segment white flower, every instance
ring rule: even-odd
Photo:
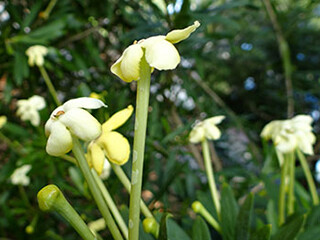
[[[7,121],[7,117],[5,116],[0,116],[0,129],[5,125]]]
[[[189,137],[189,141],[192,143],[197,143],[201,142],[205,139],[211,140],[215,140],[220,138],[221,134],[220,130],[218,129],[216,125],[222,122],[225,117],[226,116],[214,116],[216,117],[212,117],[200,122],[195,125],[190,133]]]
[[[105,180],[109,178],[111,171],[111,165],[107,159],[105,159],[103,169],[101,175],[99,177],[103,180]]]
[[[90,141],[95,139],[100,136],[101,132],[101,125],[92,115],[82,108],[89,109],[95,109],[106,106],[103,102],[97,99],[85,97],[74,99],[68,101],[54,110],[51,115],[45,126],[45,131],[48,138],[46,150],[49,155],[56,156],[60,156],[65,154],[71,150],[73,146],[72,139],[72,135],[73,135],[84,141]]]
[[[19,100],[17,101],[18,111],[17,109],[17,114],[23,121],[30,120],[30,121],[33,126],[39,126],[40,122],[40,116],[38,111],[42,109],[46,106],[46,103],[43,97],[36,95],[35,95],[28,99]]]
[[[261,133],[261,137],[267,140],[272,140],[277,150],[282,153],[288,153],[294,151],[297,147],[306,154],[313,155],[313,145],[316,140],[315,136],[312,132],[312,127],[311,125],[313,121],[312,117],[305,115],[298,115],[293,118],[288,120],[279,120],[273,121],[267,124],[263,129]]]
[[[20,185],[25,186],[29,185],[30,181],[30,178],[26,175],[31,169],[31,165],[27,164],[28,165],[24,165],[21,167],[16,169],[10,177],[12,184],[16,185]]]
[[[35,45],[30,47],[26,50],[26,54],[28,57],[28,63],[32,68],[32,66],[37,65],[38,67],[43,66],[44,62],[44,56],[48,53],[48,49],[46,47],[39,45]]]

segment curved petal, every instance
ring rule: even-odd
[[[128,141],[124,136],[117,132],[113,131],[114,132],[109,132],[105,134],[104,134],[99,138],[98,143],[103,148],[106,155],[109,161],[118,165],[122,165],[124,164],[128,161],[130,152],[130,146]]]
[[[192,143],[198,143],[202,141],[205,137],[205,131],[203,127],[203,123],[201,122],[197,124],[192,130],[189,135],[189,141]]]
[[[177,30],[174,30],[168,33],[165,38],[168,41],[174,44],[179,42],[189,37],[191,33],[195,31],[200,25],[201,24],[197,21],[195,21],[194,24],[186,28]]]
[[[65,154],[71,150],[73,145],[72,144],[72,138],[70,133],[64,125],[58,121],[56,121],[52,123],[50,128],[51,132],[47,141],[46,150],[49,155],[56,156],[61,156]]]
[[[46,104],[45,99],[43,97],[36,95],[33,96],[29,99],[30,105],[34,107],[35,109],[40,110],[44,108],[45,108]]]
[[[38,112],[39,111],[33,110],[29,112],[29,119],[32,125],[35,126],[39,126],[40,124],[40,116]]]
[[[104,162],[102,173],[101,172],[100,177],[103,180],[109,179],[107,178],[110,176],[111,170],[111,165],[107,159],[105,159]]]
[[[264,126],[260,135],[263,138],[267,140],[271,139],[272,137],[278,133],[280,133],[281,127],[281,121],[279,120],[275,120],[277,121],[272,121]]]
[[[203,122],[205,123],[209,123],[215,125],[220,124],[225,118],[225,116],[221,115],[219,116],[215,116],[204,120]]]
[[[122,55],[111,67],[111,72],[116,75],[124,81],[126,82],[130,82],[134,80],[139,80],[140,76],[140,63],[141,59],[143,56],[143,51],[140,45],[138,44],[134,44],[125,49],[125,50]]]
[[[124,109],[119,111],[110,117],[102,126],[103,131],[108,132],[106,131],[111,131],[118,128],[119,127],[125,123],[132,114],[133,110],[133,106],[131,105],[128,106],[128,107]]]
[[[73,134],[83,141],[90,141],[96,139],[101,133],[101,126],[99,122],[89,113],[85,110],[79,108],[75,108],[66,112],[60,116],[59,115],[58,121],[59,121],[65,125],[70,131]]]
[[[145,48],[145,56],[147,61],[150,66],[155,68],[159,70],[166,70],[175,69],[180,62],[180,58],[179,54],[177,50],[172,43],[168,42],[169,41],[164,40],[164,36],[154,36],[156,37],[151,37],[141,42],[142,47]]]
[[[90,144],[88,148],[88,153],[90,156],[92,163],[93,168],[96,170],[99,175],[102,173],[105,159],[105,156],[103,151],[99,145],[95,143],[91,144]]]
[[[212,124],[204,123],[204,125],[205,137],[210,140],[215,140],[220,138],[221,137],[221,133],[220,131],[216,126]]]
[[[81,98],[72,99],[66,102],[62,105],[64,111],[68,111],[71,109],[76,108],[93,109],[97,109],[103,107],[108,107],[100,100],[95,98],[85,97],[79,97]]]

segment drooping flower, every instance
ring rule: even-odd
[[[162,35],[150,37],[146,39],[143,39],[131,45],[125,50],[120,58],[113,64],[110,71],[126,82],[130,82],[134,80],[140,80],[140,62],[144,56],[150,67],[160,70],[168,70],[175,69],[180,62],[180,56],[177,50],[173,44],[177,43],[189,37],[189,35],[197,29],[200,25],[199,21],[195,21],[194,24],[184,29],[170,31],[166,36]]]
[[[46,103],[43,97],[36,95],[34,95],[28,99],[18,100],[17,103],[18,108],[17,113],[18,116],[24,121],[25,121],[29,120],[33,126],[39,126],[40,122],[40,118],[39,111],[46,107]]]
[[[87,158],[89,165],[93,167],[97,172],[100,175],[103,169],[105,157],[111,162],[119,165],[123,165],[128,161],[130,153],[130,146],[128,140],[122,135],[114,130],[116,129],[125,123],[131,115],[133,111],[133,107],[131,105],[126,108],[116,113],[109,118],[102,126],[102,132],[100,137],[91,142],[88,147]]]
[[[29,164],[25,164],[27,165],[23,165],[23,166],[16,169],[15,170],[10,177],[11,183],[15,185],[20,185],[25,186],[29,185],[30,181],[30,179],[27,175],[27,174],[31,169],[31,165]]]
[[[195,125],[190,133],[189,137],[189,141],[192,143],[198,143],[203,141],[204,139],[213,140],[219,139],[221,135],[220,131],[216,125],[222,122],[225,117],[226,116],[216,116],[204,120],[200,122]]]
[[[39,66],[37,67],[43,66],[44,62],[44,56],[46,56],[48,52],[48,50],[46,47],[39,45],[35,45],[30,47],[26,50],[26,54],[28,57],[28,64],[32,67],[35,65]]]
[[[71,150],[73,146],[72,139],[72,135],[73,135],[84,141],[91,141],[99,137],[101,133],[101,124],[88,112],[83,109],[95,109],[107,106],[103,102],[97,99],[84,97],[73,99],[68,101],[54,110],[51,115],[45,126],[45,131],[48,138],[46,150],[49,155],[56,156],[60,156],[65,154]]]
[[[5,125],[7,121],[7,117],[5,116],[0,116],[0,129]]]
[[[272,140],[277,150],[282,153],[288,153],[293,151],[298,148],[306,154],[313,155],[313,145],[316,140],[315,136],[312,132],[312,127],[311,125],[313,121],[312,117],[307,115],[298,115],[288,120],[278,120],[272,121],[266,125],[263,129],[261,133],[261,137],[267,140]]]

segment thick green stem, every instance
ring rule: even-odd
[[[44,67],[43,66],[39,66],[39,69],[42,76],[43,77],[48,88],[50,93],[52,96],[54,100],[58,107],[59,106],[61,105],[61,103],[58,98],[57,95],[57,93],[47,73]]]
[[[116,221],[121,231],[125,237],[127,240],[128,238],[128,229],[122,217],[109,192],[104,184],[94,169],[91,169],[91,171],[98,186],[106,202]]]
[[[308,186],[309,184],[309,188],[312,198],[314,206],[319,204],[319,196],[318,196],[314,180],[310,170],[306,159],[303,153],[298,149],[297,150],[297,154],[300,161],[300,163],[302,167],[307,180]]]
[[[39,208],[43,211],[55,211],[67,220],[78,233],[82,239],[87,240],[94,240],[96,239],[93,234],[79,215],[69,203],[65,198],[60,190],[57,186],[53,185],[47,185],[46,187],[42,188],[39,192],[37,196],[39,205]]]
[[[125,187],[129,194],[131,194],[131,186],[130,182],[128,178],[120,166],[112,163],[110,163],[112,167],[112,168],[120,181],[124,187]],[[155,219],[153,215],[142,199],[141,198],[140,205],[141,211],[146,218],[153,218]]]
[[[83,174],[94,199],[102,215],[103,216],[110,231],[115,240],[123,240],[123,238],[117,226],[114,221],[110,212],[96,183],[85,158],[85,156],[81,145],[78,139],[74,137],[73,138],[73,148],[72,150],[78,162],[79,167]]]
[[[280,187],[278,207],[278,225],[281,226],[285,221],[285,204],[286,190],[286,186],[287,168],[287,161],[284,161],[281,167],[281,178]]]
[[[287,173],[289,178],[288,197],[288,216],[292,215],[294,212],[294,204],[295,200],[294,191],[295,173],[295,157],[294,152],[290,152],[292,153],[288,153],[286,157],[286,161],[288,161],[288,173]]]
[[[138,240],[139,238],[140,209],[141,191],[142,183],[143,167],[147,122],[149,99],[150,85],[151,69],[143,56],[140,63],[140,78],[137,82],[137,91],[136,108],[135,127],[133,149],[132,165],[131,186],[130,202],[129,215],[129,240]]]
[[[221,228],[219,224],[216,220],[207,210],[202,204],[201,202],[197,201],[195,201],[192,205],[192,210],[193,208],[194,212],[198,213],[218,232],[221,233]]]
[[[202,148],[204,160],[205,167],[206,173],[208,180],[209,186],[211,193],[214,205],[216,209],[218,217],[220,218],[220,204],[219,195],[217,190],[215,181],[214,176],[210,155],[208,143],[206,139],[205,138],[202,142]]]

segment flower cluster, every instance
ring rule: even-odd
[[[17,115],[24,121],[30,120],[31,124],[34,126],[39,126],[40,122],[40,118],[39,111],[46,107],[46,103],[43,97],[36,95],[34,95],[28,99],[18,100],[17,103],[18,108],[17,111]]]
[[[220,123],[224,120],[225,116],[216,116],[204,120],[199,122],[195,125],[190,133],[189,137],[189,141],[192,143],[197,143],[201,142],[206,139],[210,140],[214,140],[219,139],[221,135],[220,131],[216,125]]]
[[[28,57],[28,63],[31,67],[35,65],[36,65],[39,67],[43,66],[44,62],[44,56],[46,56],[48,52],[48,50],[46,47],[39,45],[35,45],[30,47],[26,50],[26,54]]]
[[[101,124],[88,112],[83,109],[95,109],[107,106],[103,102],[97,99],[85,97],[81,98],[73,99],[68,101],[54,110],[45,125],[45,132],[48,137],[47,145],[46,150],[49,155],[56,156],[61,156],[65,154],[71,150],[73,146],[72,139],[72,135],[73,135],[84,141],[91,141],[99,137],[101,133]]]
[[[313,145],[316,139],[314,134],[312,132],[312,127],[311,125],[313,121],[312,117],[305,115],[298,115],[288,120],[279,120],[273,121],[267,124],[263,129],[261,133],[261,137],[267,140],[272,140],[277,150],[281,153],[288,153],[293,151],[298,148],[299,149],[306,154],[313,154]]]
[[[134,80],[140,80],[140,64],[144,56],[150,67],[160,70],[166,70],[175,69],[180,62],[180,56],[177,50],[173,44],[177,43],[185,39],[201,25],[197,20],[194,24],[184,29],[178,30],[174,30],[170,32],[165,36],[154,36],[149,38],[136,41],[125,50],[120,58],[113,64],[110,71],[126,82],[130,82]]]
[[[20,185],[25,186],[29,185],[30,181],[30,179],[27,175],[27,174],[31,169],[32,168],[30,164],[25,164],[27,165],[23,165],[23,166],[16,169],[15,170],[10,177],[11,181],[12,184],[16,185]]]

